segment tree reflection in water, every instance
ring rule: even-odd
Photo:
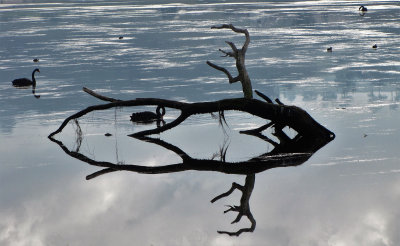
[[[50,135],[49,139],[60,146],[66,154],[94,166],[103,167],[103,169],[87,176],[86,179],[89,180],[108,173],[116,171],[130,171],[145,174],[157,174],[181,172],[190,170],[201,171],[211,171],[229,174],[237,174],[246,176],[244,186],[234,182],[228,191],[217,196],[211,200],[212,203],[222,198],[229,196],[233,191],[238,190],[242,193],[239,205],[228,206],[229,208],[223,213],[232,212],[237,212],[238,214],[232,224],[240,221],[243,216],[247,217],[251,224],[249,228],[242,228],[237,231],[232,232],[226,231],[218,231],[218,233],[225,234],[232,236],[238,236],[244,232],[253,232],[256,227],[256,221],[252,215],[249,203],[255,182],[255,175],[266,170],[278,167],[284,167],[297,166],[302,164],[310,158],[315,152],[334,139],[334,134],[326,129],[325,134],[317,135],[298,134],[292,139],[282,130],[285,125],[271,122],[259,128],[240,132],[243,134],[251,135],[266,141],[274,146],[273,150],[245,161],[237,162],[226,162],[224,153],[227,153],[223,146],[220,152],[220,160],[210,159],[203,159],[193,158],[181,149],[174,145],[159,139],[146,136],[142,136],[130,135],[133,137],[140,140],[155,144],[175,153],[182,159],[181,163],[166,165],[150,166],[123,164],[94,160],[79,152],[79,144],[82,138],[82,131],[76,131],[77,143],[75,150],[70,150],[60,141],[55,139],[54,135]],[[261,133],[268,128],[273,128],[274,132],[273,135],[279,140],[279,144]],[[75,121],[78,129],[80,129],[77,121]]]

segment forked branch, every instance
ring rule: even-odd
[[[246,39],[244,44],[243,45],[242,49],[245,53],[250,42],[250,37],[249,33],[247,29],[243,29],[237,28],[231,24],[221,24],[223,25],[216,26],[212,26],[211,29],[230,29],[235,32],[245,34]]]
[[[221,52],[226,56],[235,58],[236,62],[236,67],[238,72],[238,76],[233,77],[228,70],[213,63],[207,60],[208,65],[217,70],[221,71],[228,77],[229,83],[233,83],[239,81],[241,82],[244,95],[245,98],[253,98],[252,91],[252,87],[251,83],[250,78],[245,67],[245,54],[247,50],[250,40],[249,32],[245,29],[240,29],[235,27],[231,24],[225,24],[218,26],[212,26],[211,29],[230,29],[235,32],[245,34],[245,41],[241,49],[238,49],[233,42],[225,41],[231,48],[233,52],[229,52],[219,49],[220,53]]]
[[[219,66],[208,61],[206,63],[210,66],[217,70],[221,71],[226,74],[227,78],[228,76],[229,83],[234,83],[240,81],[240,77],[239,76],[235,77],[233,77],[227,69]]]
[[[253,232],[256,226],[256,222],[251,212],[249,203],[252,192],[254,188],[255,180],[255,174],[250,174],[246,176],[245,186],[243,186],[238,184],[234,182],[231,187],[227,192],[223,193],[211,200],[212,203],[222,198],[230,195],[233,191],[238,190],[242,192],[242,196],[241,197],[239,206],[232,206],[228,205],[229,209],[225,210],[224,213],[231,212],[231,211],[239,213],[233,222],[232,220],[232,224],[239,222],[243,216],[247,217],[251,223],[251,226],[248,228],[243,228],[235,232],[222,231],[218,231],[218,233],[223,234],[227,234],[231,236],[238,236],[244,232]]]

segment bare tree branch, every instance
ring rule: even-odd
[[[231,24],[226,24],[218,26],[212,26],[211,29],[230,29],[237,33],[241,33],[245,34],[246,39],[242,48],[238,50],[234,43],[228,41],[224,41],[232,48],[232,52],[227,52],[220,49],[219,50],[226,55],[224,56],[234,57],[236,61],[236,67],[238,72],[238,76],[234,78],[228,71],[227,69],[223,68],[212,63],[207,60],[207,64],[217,70],[224,72],[228,78],[230,83],[241,81],[243,93],[245,98],[252,98],[253,96],[251,81],[247,71],[245,67],[245,55],[248,46],[250,42],[250,37],[248,31],[245,29],[240,29],[235,27]]]
[[[240,185],[234,182],[233,181],[231,188],[226,192],[219,195],[211,200],[211,203],[213,203],[218,200],[224,197],[228,196],[236,189],[243,191],[244,190],[243,186]]]
[[[273,103],[271,99],[264,94],[257,90],[255,90],[255,93],[267,102],[269,103]]]
[[[236,57],[236,56],[239,50],[237,49],[234,43],[227,41],[224,42],[227,43],[231,48],[235,55],[235,59]]]
[[[245,53],[250,42],[250,37],[249,33],[247,29],[242,29],[234,27],[232,24],[222,24],[224,25],[216,26],[212,26],[211,29],[230,29],[235,32],[237,33],[241,33],[245,34],[246,40],[242,48],[242,49]]]
[[[231,236],[238,236],[244,232],[253,232],[256,226],[256,222],[251,212],[249,203],[252,192],[254,188],[255,180],[255,174],[250,174],[246,176],[245,186],[240,185],[234,182],[231,187],[227,192],[223,193],[211,200],[212,203],[222,198],[230,195],[236,189],[242,192],[242,195],[240,201],[240,206],[227,206],[230,208],[226,210],[225,209],[224,213],[231,212],[238,212],[237,217],[233,220],[231,224],[239,222],[243,216],[247,217],[251,223],[251,228],[243,228],[235,232],[222,231],[218,231],[218,233],[223,234],[227,234]]]
[[[220,52],[226,55],[220,57],[225,57],[230,56],[228,57],[233,57],[236,55],[232,52],[227,52],[221,49],[219,49]]]
[[[285,105],[277,98],[274,100],[280,105]]]
[[[220,71],[224,72],[227,76],[229,80],[229,83],[234,83],[240,81],[240,80],[239,76],[238,76],[234,78],[232,76],[227,69],[224,68],[214,64],[208,61],[207,60],[207,64],[212,67]]]
[[[121,100],[108,97],[101,95],[85,87],[84,86],[82,90],[87,93],[101,100],[105,101],[114,102],[121,101]]]

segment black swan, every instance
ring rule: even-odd
[[[161,121],[163,117],[165,114],[165,108],[162,106],[158,106],[155,113],[148,111],[133,113],[132,114],[130,117],[132,122],[149,123],[155,121]]]
[[[364,6],[360,6],[359,9],[359,11],[366,12],[367,10],[368,9]]]
[[[32,73],[32,80],[25,78],[16,79],[12,81],[13,86],[17,87],[32,86],[30,85],[36,86],[36,80],[34,76],[36,71],[40,73],[40,71],[37,67]]]
[[[332,52],[332,47],[328,47],[330,48],[327,48],[327,52]]]
[[[371,47],[375,49],[378,47],[377,44],[375,44]]]

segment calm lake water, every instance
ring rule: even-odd
[[[0,245],[336,245],[400,245],[400,154],[399,149],[400,123],[400,6],[398,1],[362,1],[369,11],[361,15],[358,1],[274,1],[268,2],[190,1],[165,4],[161,1],[80,1],[38,2],[5,0],[0,3],[0,195]],[[229,49],[224,41],[229,40],[241,46],[244,36],[228,30],[211,30],[210,26],[231,23],[240,28],[247,28],[251,36],[246,63],[254,88],[287,104],[301,107],[320,123],[336,134],[336,138],[313,155],[308,161],[297,167],[275,168],[257,174],[249,205],[257,225],[253,233],[246,232],[237,237],[220,234],[216,231],[234,231],[251,226],[246,216],[237,224],[231,224],[238,213],[224,213],[228,205],[239,205],[241,196],[239,191],[214,203],[209,203],[214,197],[229,190],[233,182],[244,184],[246,176],[194,171],[152,175],[121,171],[108,173],[86,181],[86,176],[102,169],[68,156],[57,144],[47,138],[68,116],[91,105],[105,103],[81,91],[83,86],[107,96],[122,99],[156,97],[187,102],[209,101],[242,96],[240,84],[229,84],[224,74],[209,67],[207,60],[234,70],[234,60],[222,56],[218,49]],[[126,135],[155,126],[131,124],[128,115],[138,110],[155,110],[144,108],[120,108],[87,114],[79,122],[83,140],[77,141],[77,126],[71,123],[56,138],[71,150],[76,150],[97,161],[154,166],[182,162],[178,155],[158,145],[134,139]],[[239,134],[239,130],[255,128],[266,121],[239,112],[226,112],[227,126],[221,127],[216,119],[206,115],[191,117],[179,127],[155,137],[178,147],[194,158],[205,159],[217,156],[220,148],[228,146],[226,161],[244,161],[273,149],[272,145],[253,137]],[[18,89],[11,86],[12,79],[30,76],[34,68],[38,68],[36,94],[42,96],[37,100],[28,89]],[[167,111],[165,120],[170,121],[177,117],[178,111]]]

